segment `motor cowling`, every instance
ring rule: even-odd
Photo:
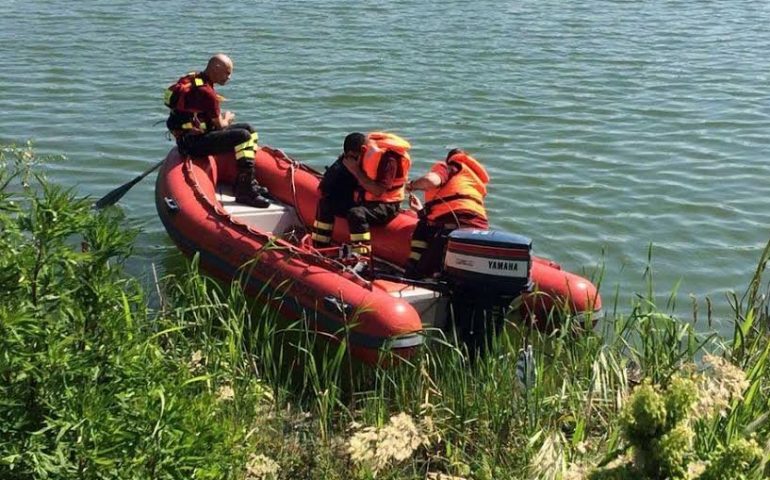
[[[514,298],[530,287],[531,253],[532,241],[524,236],[493,230],[459,229],[449,233],[444,260],[444,270],[447,281],[456,289],[475,291],[485,296],[501,296]]]
[[[444,259],[443,276],[451,291],[450,323],[454,325],[461,339],[474,351],[483,346],[493,332],[499,332],[503,324],[506,309],[514,299],[523,293],[531,290],[532,240],[526,237],[502,231],[469,229],[459,229],[449,233]]]

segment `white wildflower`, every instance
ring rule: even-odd
[[[270,458],[262,454],[251,454],[246,465],[246,480],[266,480],[275,478],[276,475],[280,468],[279,464]]]
[[[353,434],[348,443],[348,452],[351,458],[355,463],[368,466],[376,473],[392,462],[400,462],[410,458],[419,447],[430,443],[428,436],[421,428],[417,426],[412,418],[404,412],[390,418],[389,423],[381,428],[366,427]]]
[[[689,463],[688,470],[689,478],[695,479],[700,477],[706,469],[706,463],[702,461],[697,461]]]
[[[575,451],[579,454],[584,455],[586,454],[588,450],[588,446],[586,442],[584,441],[580,441],[575,447]]]
[[[721,357],[712,355],[704,355],[703,360],[703,367],[696,381],[699,391],[698,400],[695,411],[703,412],[707,415],[718,413],[725,416],[732,400],[741,399],[749,384],[744,371]]]
[[[444,473],[436,472],[428,472],[425,480],[468,480],[464,477],[452,476]]]
[[[585,465],[581,464],[570,463],[567,469],[562,478],[562,480],[584,480],[588,478],[589,473],[590,469]]]
[[[228,401],[234,399],[234,391],[231,385],[221,385],[217,392],[217,401]]]
[[[188,364],[188,368],[191,373],[194,373],[200,370],[202,366],[203,355],[201,350],[196,350],[191,356],[191,358]]]

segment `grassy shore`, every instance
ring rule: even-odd
[[[237,281],[225,287],[199,274],[195,261],[184,274],[162,278],[157,285],[142,285],[122,272],[137,233],[127,230],[120,209],[92,210],[91,201],[40,177],[30,148],[2,147],[0,159],[0,478],[295,479],[492,479],[767,478],[770,447],[770,389],[767,286],[761,279],[770,253],[766,248],[744,295],[733,298],[732,336],[724,339],[711,331],[709,314],[678,319],[657,306],[651,289],[624,313],[607,314],[595,330],[582,331],[576,320],[565,319],[563,328],[545,335],[511,323],[483,356],[473,361],[451,340],[432,332],[416,357],[391,369],[360,368],[347,357],[345,343],[330,345],[303,329],[301,320],[287,326],[259,302],[244,297]]]

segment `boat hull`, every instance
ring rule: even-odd
[[[408,357],[422,341],[422,322],[419,314],[405,299],[395,297],[375,282],[367,282],[339,265],[277,235],[251,226],[226,210],[218,199],[220,185],[231,185],[235,176],[235,161],[232,154],[194,158],[182,157],[174,147],[168,154],[156,181],[156,205],[160,219],[175,244],[188,256],[199,254],[202,270],[225,281],[241,278],[248,293],[270,299],[286,318],[306,319],[310,327],[337,341],[346,342],[353,356],[369,364],[381,361],[383,350]],[[544,325],[555,309],[562,308],[574,313],[595,312],[601,308],[601,299],[593,284],[580,276],[564,271],[554,262],[534,257],[531,271],[533,291],[524,295],[519,308],[522,317],[533,323]],[[268,188],[273,199],[291,208],[299,228],[308,231],[314,220],[318,196],[319,173],[289,158],[279,150],[262,146],[255,155],[256,177],[260,184]],[[412,212],[403,212],[385,226],[373,226],[373,255],[395,265],[404,266],[409,254],[411,236],[418,219]],[[335,242],[344,243],[349,236],[346,220],[337,218],[332,237]]]

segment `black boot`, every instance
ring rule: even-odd
[[[239,170],[234,187],[235,202],[259,208],[267,208],[271,203],[265,198],[262,195],[267,193],[267,189],[259,185],[257,181],[253,178],[253,170]]]

